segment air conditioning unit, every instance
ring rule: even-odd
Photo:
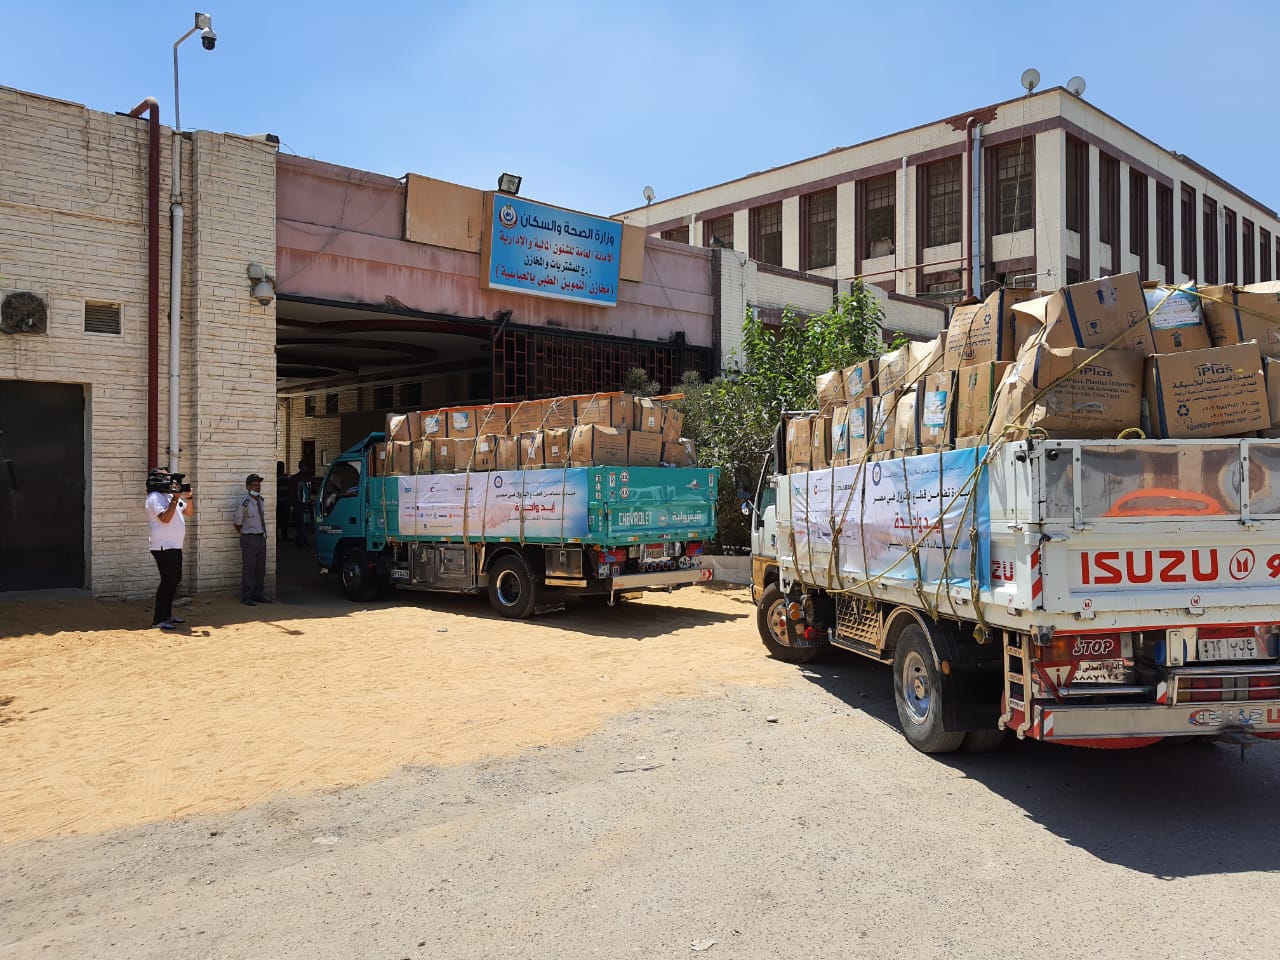
[[[20,290],[0,290],[0,333],[7,334],[29,333],[36,334],[48,333],[48,297],[30,291]]]

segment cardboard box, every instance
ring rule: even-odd
[[[627,465],[628,455],[627,432],[611,427],[593,423],[580,425],[572,428],[570,442],[570,460],[579,465]]]
[[[810,418],[810,450],[809,463],[811,469],[818,469],[830,466],[832,457],[831,448],[831,417],[827,415],[821,415]]]
[[[525,433],[536,431],[543,429],[547,408],[547,401],[535,400],[529,400],[518,403],[510,416],[508,427],[508,433],[513,436],[519,436]]]
[[[649,398],[635,398],[632,431],[649,432],[661,434],[663,429],[664,410],[661,404]]]
[[[1260,431],[1259,435],[1268,438],[1280,438],[1280,361],[1266,357],[1262,357],[1264,380],[1267,392],[1269,415],[1273,426],[1269,429]]]
[[[874,405],[871,398],[865,398],[849,405],[847,426],[848,444],[847,463],[859,463],[865,458],[869,445],[870,431],[874,414]]]
[[[495,470],[506,471],[518,469],[519,465],[519,438],[504,435],[496,437]]]
[[[1152,356],[1147,362],[1145,387],[1153,435],[1160,438],[1206,438],[1236,436],[1271,428],[1267,386],[1263,376],[1261,355],[1256,341],[1241,344]]]
[[[570,459],[570,440],[571,428],[561,427],[543,429],[543,443],[544,465],[550,467],[561,467],[567,465]]]
[[[545,465],[543,433],[539,430],[522,432],[518,439],[518,466],[522,469],[531,469],[540,468]]]
[[[447,436],[446,427],[446,412],[442,410],[423,411],[414,415],[418,420],[419,438],[437,439]]]
[[[557,397],[547,401],[543,429],[571,429],[575,424],[575,403],[573,397]]]
[[[441,473],[455,472],[457,464],[457,440],[442,438],[433,441],[434,472]]]
[[[625,430],[630,428],[634,398],[630,394],[620,393],[604,393],[575,398],[575,413],[578,424],[589,424],[593,423]]]
[[[1194,283],[1173,287],[1156,283],[1144,284],[1144,296],[1148,310],[1148,320],[1151,330],[1152,340],[1157,353],[1167,353],[1185,350],[1206,349],[1211,345],[1203,320],[1199,297]]]
[[[917,383],[900,391],[896,412],[896,420],[894,433],[895,439],[894,448],[912,456],[919,445],[918,421],[920,384]]]
[[[861,400],[873,395],[875,379],[875,365],[873,361],[868,359],[845,368],[841,371],[844,400],[851,403]]]
[[[1137,273],[1128,273],[1086,281],[1064,287],[1052,294],[1016,304],[1013,308],[1016,323],[1030,322],[1043,328],[1043,344],[1049,348],[1102,347],[1110,345],[1117,349],[1135,351],[1148,355],[1155,352],[1142,285]]]
[[[998,389],[1012,363],[1008,361],[976,363],[956,370],[955,389],[955,435],[957,439],[961,437],[978,436],[986,431],[996,401]]]
[[[816,397],[818,408],[824,412],[845,401],[843,370],[836,370],[820,374],[816,378]]]
[[[434,473],[434,441],[430,439],[421,439],[412,443],[411,466],[414,475],[422,475]]]
[[[453,439],[472,438],[477,437],[477,407],[454,407],[444,410],[446,426],[446,436]]]
[[[418,420],[417,414],[403,414],[389,413],[386,417],[385,435],[387,441],[408,441],[414,439],[411,434],[410,420]]]
[[[943,368],[951,370],[982,363],[1012,361],[1017,355],[1016,325],[1013,306],[1038,297],[1038,291],[1022,288],[1002,288],[993,292],[981,303],[954,307],[945,332]]]
[[[387,442],[378,442],[373,445],[372,452],[372,471],[374,476],[381,477],[389,476],[389,466]]]
[[[633,429],[628,435],[628,464],[634,466],[660,466],[663,443],[661,433]]]
[[[388,442],[389,476],[403,476],[412,475],[413,471],[412,464],[412,441],[392,441]]]
[[[1116,437],[1122,431],[1139,426],[1141,414],[1143,355],[1137,351],[1110,349],[1091,360],[1097,348],[1056,348],[1045,345],[1043,338],[1036,338],[1025,345],[1017,361],[1006,372],[997,399],[993,436],[1012,423],[1017,427],[1012,436],[1025,436],[1028,428],[1038,428],[1051,437],[1088,439]]]
[[[911,341],[896,350],[882,356],[878,361],[876,382],[877,393],[884,394],[896,388],[912,386],[922,378],[941,365],[944,355],[944,345],[941,337],[931,341],[925,342]]]
[[[1203,286],[1199,288],[1206,327],[1213,346],[1225,346],[1256,340],[1262,356],[1280,359],[1280,280],[1240,287],[1228,286]]]
[[[684,414],[678,409],[668,406],[664,411],[662,433],[664,441],[675,442],[679,440],[683,432]]]
[[[812,419],[808,414],[791,417],[787,422],[784,435],[787,472],[798,472],[808,470],[811,461]]]
[[[848,461],[849,455],[849,417],[851,406],[846,403],[842,403],[832,408],[831,415],[831,443],[830,450],[832,465],[842,465]]]
[[[897,445],[897,420],[899,392],[895,390],[874,398],[869,402],[868,411],[871,419],[868,425],[868,447],[879,452],[895,449]]]
[[[510,418],[516,405],[505,403],[480,406],[476,408],[476,424],[477,436],[488,434],[499,436],[507,435]]]
[[[497,469],[498,436],[494,434],[483,434],[474,439],[474,457],[471,463],[471,469],[475,471],[489,471]]]
[[[953,414],[955,407],[955,371],[941,371],[930,374],[921,382],[917,413],[918,439],[922,452],[926,447],[934,448],[951,444],[954,439],[955,421]]]
[[[675,467],[688,467],[696,465],[696,451],[694,441],[686,438],[682,438],[675,441],[663,441],[661,458],[662,462]]]

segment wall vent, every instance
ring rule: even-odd
[[[84,313],[84,331],[90,333],[121,334],[121,305],[117,303],[94,301],[86,301]]]

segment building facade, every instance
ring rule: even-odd
[[[947,303],[1004,284],[1049,289],[1090,277],[1136,271],[1149,280],[1248,283],[1280,277],[1280,221],[1272,210],[1185,156],[1164,149],[1064,88],[1054,88],[689,193],[619,214],[655,236],[697,247],[732,248],[761,263],[838,280],[859,277],[897,294]]]

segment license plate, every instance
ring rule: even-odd
[[[396,569],[391,570],[391,579],[396,580],[410,580],[410,573],[408,570]]]
[[[1243,660],[1260,659],[1264,656],[1255,637],[1228,638],[1198,639],[1198,659],[1204,661]]]

